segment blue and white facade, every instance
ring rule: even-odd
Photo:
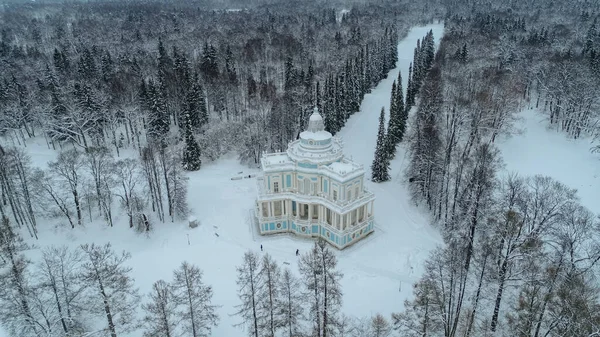
[[[373,209],[375,196],[364,187],[365,170],[362,166],[344,158],[341,141],[324,130],[323,120],[316,108],[310,117],[308,129],[300,134],[300,139],[290,143],[286,152],[264,154],[261,160],[263,175],[257,179],[258,188],[257,215],[260,234],[290,233],[307,237],[321,237],[337,248],[342,249],[362,239],[374,230],[374,218]]]

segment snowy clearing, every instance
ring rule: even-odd
[[[524,110],[520,115],[521,119],[517,126],[522,132],[509,138],[502,137],[497,145],[501,150],[506,172],[516,172],[524,176],[532,176],[538,174],[549,176],[561,182],[569,187],[577,189],[582,204],[596,214],[600,214],[600,154],[594,154],[589,151],[592,146],[589,138],[573,139],[568,139],[564,133],[548,128],[549,123],[546,116],[533,110]]]

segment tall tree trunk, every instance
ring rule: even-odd
[[[76,208],[78,223],[79,226],[82,226],[82,215],[80,201],[78,193],[76,189],[73,189],[72,192],[74,201]]]
[[[104,289],[104,286],[100,277],[98,270],[94,266],[96,275],[97,279],[98,277],[98,282],[100,291],[103,298],[104,308],[108,324],[108,328],[111,334],[111,337],[117,337],[116,331],[110,307],[106,293]]]
[[[490,328],[492,332],[495,332],[496,330],[498,319],[500,306],[503,293],[506,276],[508,260],[506,255],[500,269],[499,278],[499,282],[492,319]]]
[[[487,257],[487,253],[484,257],[484,259],[481,272],[480,274],[479,281],[476,293],[472,311],[468,321],[468,325],[465,337],[469,337],[471,333],[479,301],[483,282],[484,277],[487,263],[488,255]]]
[[[185,273],[187,291],[188,297],[188,301],[190,317],[193,337],[197,337],[196,325],[195,321],[192,298],[193,298],[193,295],[191,291],[192,290],[192,286],[189,281],[189,277],[187,268],[183,268]]]

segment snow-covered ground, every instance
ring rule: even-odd
[[[594,154],[589,151],[592,146],[589,137],[575,140],[567,138],[565,134],[548,128],[547,116],[534,110],[530,109],[520,113],[521,120],[516,125],[522,132],[509,138],[502,137],[497,143],[502,153],[506,172],[517,172],[524,176],[530,176],[538,174],[551,177],[569,187],[577,189],[582,204],[596,214],[600,214],[600,154]]]
[[[249,225],[249,217],[257,191],[254,179],[231,180],[231,177],[257,173],[241,165],[232,156],[203,166],[201,170],[190,174],[189,203],[201,225],[195,229],[188,229],[185,223],[155,224],[155,231],[148,237],[130,232],[123,215],[116,220],[116,227],[108,229],[102,224],[87,224],[86,228],[73,231],[66,228],[58,230],[43,230],[36,245],[65,244],[74,247],[82,243],[94,242],[100,244],[110,241],[115,248],[130,251],[134,278],[142,294],[148,293],[153,282],[161,279],[170,280],[174,269],[184,260],[199,265],[204,272],[205,281],[214,287],[214,303],[220,305],[221,321],[212,336],[240,336],[243,332],[233,326],[240,318],[232,316],[238,303],[235,266],[239,265],[246,250],[260,251],[260,245],[280,262],[281,266],[297,272],[295,249],[306,252],[313,242],[286,235],[262,237]],[[377,224],[375,232],[364,240],[337,254],[339,258],[339,269],[345,274],[342,283],[344,298],[343,313],[362,318],[379,312],[385,315],[402,310],[402,301],[412,296],[411,286],[418,278],[422,271],[423,262],[432,248],[442,242],[436,230],[429,226],[426,213],[416,208],[411,202],[403,181],[403,170],[408,161],[402,144],[392,164],[392,181],[380,184],[368,183],[367,187],[376,194],[375,215]],[[551,176],[573,188],[578,188],[583,205],[600,214],[600,156],[589,153],[590,144],[585,140],[567,140],[563,134],[548,130],[542,115],[528,110],[521,113],[523,121],[518,123],[524,130],[523,134],[497,140],[508,171],[516,171],[524,175],[542,174]],[[401,69],[404,79],[403,86],[406,90],[406,77],[416,41],[432,28],[437,42],[441,36],[444,25],[438,24],[414,28],[400,44],[398,66],[362,102],[360,112],[352,116],[338,135],[343,138],[346,155],[365,167],[369,173],[375,147],[379,113],[382,106],[389,108],[391,86]],[[28,148],[37,165],[44,166],[44,162],[54,159],[55,152],[47,150],[42,139],[39,144],[31,144]],[[140,330],[130,336],[142,336]],[[37,249],[30,253],[35,258]]]
[[[249,225],[249,217],[257,192],[255,179],[230,180],[241,171],[246,175],[257,172],[241,166],[234,156],[203,165],[202,170],[189,174],[189,203],[201,225],[195,229],[188,229],[186,223],[155,224],[155,231],[148,237],[131,233],[123,215],[115,221],[115,228],[107,228],[102,224],[87,224],[85,229],[43,230],[40,234],[41,240],[35,245],[63,244],[75,247],[82,243],[94,242],[100,244],[110,241],[116,249],[129,251],[132,255],[130,262],[136,282],[142,294],[148,293],[153,282],[161,279],[170,280],[174,269],[184,260],[197,264],[204,272],[205,281],[214,287],[213,302],[221,306],[219,310],[221,321],[212,336],[239,336],[242,332],[232,325],[239,322],[239,318],[232,315],[238,302],[236,290],[236,266],[241,263],[244,252],[248,250],[260,251],[260,245],[280,262],[282,267],[288,267],[297,274],[295,251],[305,252],[311,247],[312,241],[284,235],[280,236],[262,237]],[[392,163],[393,181],[381,184],[368,183],[368,188],[376,193],[375,214],[377,225],[374,234],[346,250],[338,252],[339,268],[344,274],[342,284],[344,295],[343,312],[352,316],[365,317],[379,312],[385,315],[402,310],[402,302],[412,294],[411,284],[418,279],[429,251],[441,242],[439,234],[429,226],[427,216],[412,205],[403,184],[404,150],[400,149],[396,159]],[[365,98],[358,113],[352,116],[339,134],[345,142],[345,153],[368,170],[374,155],[379,112],[382,106],[389,107],[391,87],[400,70],[406,75],[417,40],[433,29],[436,40],[442,36],[443,24],[415,28],[400,42],[398,67],[369,94]],[[46,161],[54,159],[55,153],[47,150],[43,141],[28,147],[36,165],[43,166]],[[142,336],[140,330],[130,336]],[[30,253],[35,258],[37,248]]]

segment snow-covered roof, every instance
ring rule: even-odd
[[[323,120],[322,116],[317,112],[319,111],[315,109],[315,111],[311,115],[309,119],[310,122],[318,121],[322,121]]]
[[[359,167],[358,165],[350,162],[334,162],[327,166],[331,169],[331,170],[341,175],[346,175],[344,174],[350,173],[360,168]]]
[[[300,137],[301,139],[310,140],[318,140],[316,141],[326,140],[332,138],[332,134],[326,131],[318,131],[314,132],[308,131],[304,131],[300,133]]]
[[[293,163],[289,157],[286,153],[271,153],[273,154],[268,154],[263,156],[264,163],[269,166],[271,166],[279,164],[286,164]]]
[[[315,106],[315,108],[312,114],[309,118],[309,120],[308,127],[306,131],[317,133],[320,132],[324,132],[325,127],[324,125],[324,121],[322,117],[319,113],[317,108]],[[329,138],[331,138],[331,134],[327,132],[329,136]]]
[[[308,129],[300,134],[300,139],[290,143],[286,152],[264,154],[261,159],[262,168],[264,172],[289,171],[306,170],[310,170],[316,173],[331,177],[339,181],[347,181],[365,173],[363,167],[343,158],[343,145],[341,140],[330,133],[324,130],[323,119],[316,108],[310,117],[309,122]]]

